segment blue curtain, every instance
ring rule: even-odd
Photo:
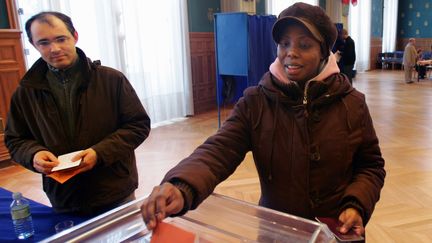
[[[269,69],[269,65],[275,60],[277,52],[276,45],[272,38],[272,27],[276,20],[276,16],[272,15],[249,15],[249,23],[248,27],[249,37],[249,55],[248,86],[252,86],[257,85],[261,78]]]

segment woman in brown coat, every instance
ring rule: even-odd
[[[197,207],[214,190],[215,186],[233,173],[248,151],[252,151],[261,184],[261,196],[259,205],[310,219],[321,216],[338,218],[343,223],[341,233],[353,228],[357,234],[364,234],[364,227],[370,218],[380,194],[385,178],[384,162],[366,103],[364,95],[353,88],[346,77],[340,74],[334,55],[330,51],[336,38],[336,30],[333,23],[321,8],[302,3],[298,3],[284,10],[279,16],[273,28],[273,38],[278,45],[278,56],[258,85],[247,89],[230,116],[216,134],[210,137],[189,156],[168,172],[161,185],[156,187],[142,205],[143,218],[149,229],[156,227],[157,222],[168,216],[179,215]]]

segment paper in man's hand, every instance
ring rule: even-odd
[[[67,169],[79,166],[81,162],[81,159],[80,159],[76,161],[72,161],[72,158],[77,154],[83,151],[81,150],[79,151],[77,151],[62,155],[58,156],[59,164],[58,166],[54,167],[51,171],[53,172]]]

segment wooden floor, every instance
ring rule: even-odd
[[[381,198],[367,227],[367,242],[432,242],[432,80],[423,80],[418,83],[404,84],[402,71],[378,70],[357,75],[353,86],[365,93],[386,163],[387,176]],[[214,133],[217,128],[217,112],[211,112],[153,129],[150,136],[137,150],[140,184],[137,194],[138,198],[149,193],[154,185],[159,183],[165,172],[181,159],[191,153],[196,146],[203,142],[205,138]],[[249,154],[245,161],[229,179],[218,186],[216,192],[251,202],[256,203],[259,197],[259,185],[256,172]],[[25,170],[18,166],[11,166],[0,170],[0,186],[13,191],[21,191],[27,197],[44,204],[50,205],[41,188],[40,175]],[[222,110],[222,117],[226,118],[229,110]]]

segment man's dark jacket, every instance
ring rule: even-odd
[[[90,61],[81,50],[77,48],[80,68],[82,75],[76,97],[76,121],[75,134],[71,141],[67,138],[66,124],[62,124],[61,119],[54,97],[50,90],[46,76],[48,69],[47,63],[43,59],[39,59],[24,76],[12,98],[5,133],[5,142],[14,160],[28,169],[36,171],[33,165],[33,158],[36,152],[43,150],[48,150],[57,156],[74,151],[92,148],[96,151],[98,160],[96,165],[92,170],[79,174],[62,184],[42,174],[43,188],[55,210],[59,212],[72,211],[84,212],[116,203],[131,194],[138,187],[138,177],[134,149],[144,141],[150,132],[150,120],[133,88],[124,75],[118,71]]]

